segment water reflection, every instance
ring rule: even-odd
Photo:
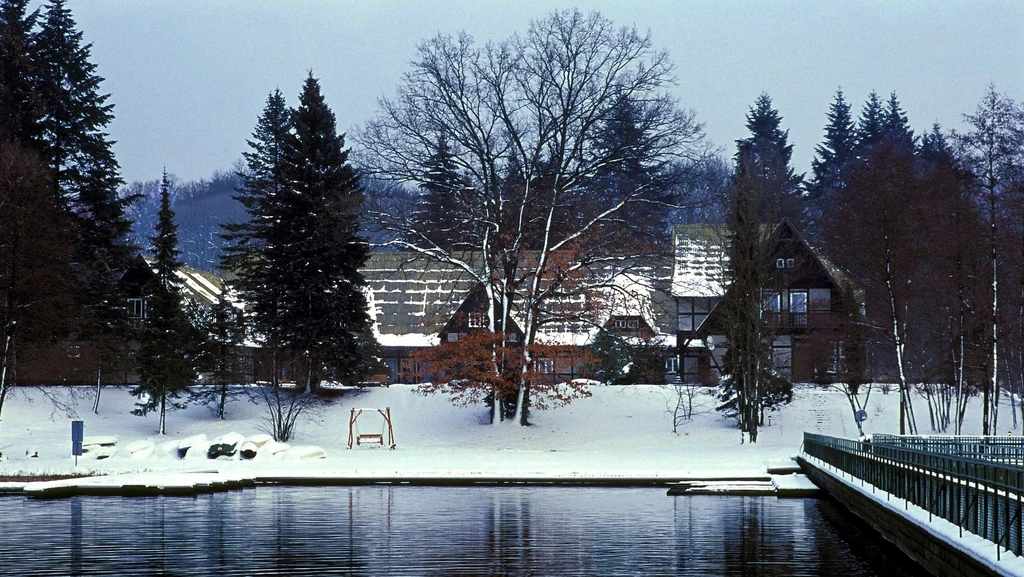
[[[688,575],[756,576],[823,575],[924,575],[919,570],[823,500],[781,500],[751,497],[667,497],[662,489],[554,488],[526,487],[491,488],[371,487],[343,488],[267,488],[189,498],[77,498],[59,501],[32,501],[19,497],[0,498],[0,575],[190,575]]]

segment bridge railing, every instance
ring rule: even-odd
[[[804,453],[873,487],[921,508],[958,526],[961,534],[965,530],[997,544],[997,557],[1001,546],[1020,557],[1024,548],[1024,467],[1010,466],[989,460],[905,447],[895,443],[865,442],[804,433]]]
[[[871,442],[875,445],[886,445],[904,448],[997,462],[1009,465],[1024,466],[1024,437],[976,436],[952,436],[948,435],[918,436],[883,434],[873,434]]]

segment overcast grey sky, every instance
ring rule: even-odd
[[[94,44],[92,55],[114,104],[116,118],[110,129],[126,181],[157,179],[163,167],[184,179],[207,177],[217,170],[227,170],[240,157],[269,92],[279,86],[293,106],[308,69],[313,69],[338,120],[339,130],[350,132],[373,115],[379,96],[392,95],[419,42],[434,35],[465,30],[480,42],[503,39],[559,7],[599,11],[616,23],[650,31],[656,47],[667,49],[676,66],[678,84],[674,92],[683,106],[695,110],[713,142],[732,155],[734,139],[745,137],[744,115],[760,91],[769,92],[789,129],[797,170],[808,171],[835,89],[841,85],[856,114],[872,88],[884,96],[895,89],[918,133],[937,121],[948,127],[960,127],[960,114],[972,111],[989,83],[1019,101],[1024,99],[1024,3],[1017,0],[825,2],[719,1],[595,1],[572,3],[535,0],[492,2],[480,0],[192,1],[72,0],[69,4],[86,40]]]

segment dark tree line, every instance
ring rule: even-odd
[[[926,398],[931,429],[960,432],[969,397],[981,395],[983,434],[997,434],[1000,402],[1009,394],[1014,425],[1018,418],[1016,402],[1024,387],[1024,213],[1024,109],[991,86],[973,113],[963,115],[968,128],[963,134],[943,131],[938,124],[917,136],[894,92],[885,101],[872,91],[856,120],[843,92],[838,90],[826,116],[825,138],[815,151],[811,175],[802,183],[789,166],[791,150],[767,95],[760,96],[747,117],[751,136],[739,141],[726,212],[730,238],[730,289],[725,302],[736,344],[729,349],[727,395],[746,433],[758,419],[743,412],[750,399],[761,399],[770,375],[756,376],[767,361],[765,324],[754,319],[762,312],[766,259],[757,253],[767,230],[782,216],[801,223],[814,241],[858,282],[850,291],[865,306],[866,317],[853,310],[842,313],[851,320],[847,340],[868,343],[867,357],[844,345],[852,391],[866,378],[896,381],[900,398],[900,432],[913,433],[920,430],[911,399],[920,395]]]
[[[0,402],[6,389],[17,380],[17,360],[31,354],[34,345],[45,346],[66,338],[91,342],[96,352],[96,384],[101,385],[106,367],[123,363],[127,326],[118,280],[136,250],[126,239],[130,224],[123,212],[129,200],[118,197],[119,170],[105,129],[112,119],[112,106],[99,88],[102,81],[89,58],[91,45],[85,44],[63,0],[51,0],[41,9],[30,11],[26,0],[4,0],[0,5],[0,153],[0,178],[7,182],[0,205],[0,341],[4,342],[0,373]]]

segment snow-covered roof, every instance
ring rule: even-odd
[[[176,281],[184,297],[203,306],[211,306],[217,303],[224,288],[224,281],[222,277],[212,272],[182,265],[175,272]],[[143,256],[141,263],[153,273],[157,273],[155,260],[149,256]],[[241,304],[228,292],[228,302],[234,306],[241,308]]]
[[[374,333],[383,346],[428,346],[438,344],[437,333],[462,302],[474,284],[465,272],[453,266],[426,259],[409,252],[371,252],[365,265],[361,270],[367,283],[365,292],[374,326]]]
[[[675,257],[671,294],[677,297],[719,297],[725,294],[725,268],[727,261],[725,232],[722,226],[704,225],[676,225],[673,230]]]
[[[202,300],[204,304],[211,305],[217,302],[221,293],[223,284],[222,280],[214,274],[189,267],[181,266],[175,273],[186,296]]]

